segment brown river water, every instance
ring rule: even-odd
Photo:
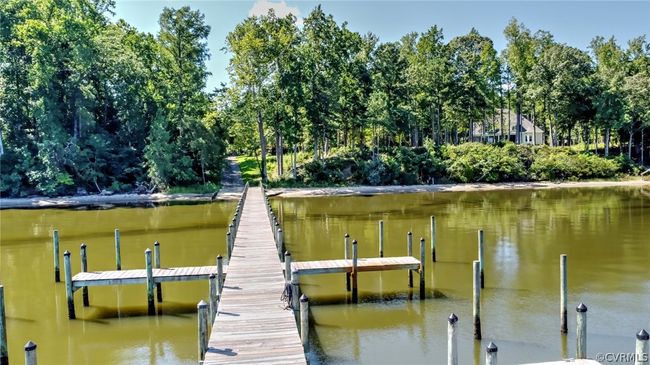
[[[635,335],[641,328],[650,329],[650,200],[637,187],[379,195],[371,197],[333,197],[276,199],[272,200],[283,226],[285,241],[295,261],[342,258],[344,233],[359,241],[359,257],[378,256],[378,219],[385,222],[385,257],[406,255],[406,232],[414,232],[414,252],[419,252],[419,237],[425,237],[429,261],[429,215],[437,216],[437,263],[428,262],[426,300],[420,300],[416,273],[414,289],[408,289],[406,271],[359,274],[360,305],[350,304],[343,274],[301,277],[302,288],[312,302],[310,359],[312,363],[341,364],[446,364],[447,317],[453,312],[459,316],[459,356],[461,364],[484,364],[485,346],[492,340],[499,346],[499,364],[555,360],[575,355],[575,306],[582,301],[588,306],[588,356],[595,358],[599,352],[633,352]],[[79,243],[88,243],[89,270],[114,269],[113,228],[120,228],[122,235],[122,264],[125,269],[144,267],[144,250],[160,240],[163,266],[213,265],[216,255],[225,251],[225,228],[234,208],[234,202],[209,204],[160,206],[153,208],[119,208],[104,210],[4,210],[0,212],[0,281],[5,287],[10,358],[13,363],[23,363],[22,346],[30,339],[38,344],[39,364],[196,364],[196,303],[208,295],[208,282],[163,283],[164,302],[157,308],[163,315],[146,317],[146,286],[90,287],[90,308],[81,307],[81,293],[75,293],[78,320],[68,321],[64,285],[53,283],[51,229],[59,229],[62,249],[72,251],[73,272],[79,271]],[[485,230],[485,286],[481,301],[483,341],[472,340],[472,261],[476,259],[477,229]],[[568,254],[569,288],[569,335],[564,337],[559,332],[559,254]]]

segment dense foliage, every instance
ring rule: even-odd
[[[3,151],[1,158],[0,195],[21,196],[36,194],[53,195],[80,192],[121,191],[166,189],[171,186],[218,181],[225,147],[222,142],[223,126],[208,95],[203,91],[207,74],[205,62],[209,55],[206,41],[210,28],[205,23],[203,15],[186,7],[177,10],[165,8],[159,18],[160,30],[156,36],[139,32],[123,21],[109,22],[113,0],[68,0],[9,0],[0,2],[0,123]]]

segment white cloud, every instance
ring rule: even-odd
[[[278,17],[285,17],[289,14],[293,14],[297,18],[296,25],[302,25],[303,20],[301,16],[300,10],[296,7],[292,7],[287,4],[285,0],[277,2],[266,0],[257,0],[249,11],[248,16],[258,16],[267,15],[270,9],[274,9],[275,13]]]

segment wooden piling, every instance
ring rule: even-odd
[[[457,336],[457,328],[458,318],[453,312],[448,318],[448,365],[458,365],[458,359]]]
[[[587,349],[587,312],[588,308],[582,303],[581,303],[576,307],[577,315],[576,345],[576,359],[586,359]]]
[[[87,246],[84,242],[80,246],[81,269],[82,272],[88,272],[87,257]],[[84,286],[82,289],[83,306],[88,308],[89,304],[89,298],[88,287]]]
[[[431,244],[431,248],[432,262],[436,262],[436,230],[435,217],[432,215],[430,218],[430,224]]]
[[[231,223],[232,227],[233,241],[235,240],[237,235],[236,223],[236,219],[237,218],[233,217]]]
[[[154,290],[153,270],[152,263],[152,255],[151,251],[148,247],[145,251],[145,259],[147,278],[147,299],[148,315],[155,315]]]
[[[117,270],[121,270],[121,240],[120,233],[119,229],[115,229],[114,232],[115,249],[116,259],[116,268]]]
[[[218,291],[219,297],[221,293],[223,288],[224,279],[223,270],[223,259],[221,255],[217,255],[217,273]]]
[[[278,228],[278,244],[277,242],[278,248],[279,255],[282,256],[283,246],[283,232],[281,228]]]
[[[420,268],[419,272],[420,280],[420,300],[423,300],[425,297],[425,242],[424,238],[420,238]]]
[[[412,245],[413,246],[412,232],[409,231],[407,234],[407,256],[412,257],[413,255]],[[412,288],[413,286],[413,270],[409,269],[408,272],[408,287]]]
[[[492,342],[490,342],[486,349],[486,365],[497,365],[497,355],[498,349],[496,345]]]
[[[291,283],[291,264],[292,260],[291,255],[289,251],[286,251],[284,254],[285,274],[285,279],[287,283]]]
[[[227,248],[227,252],[228,260],[230,260],[232,255],[231,238],[231,233],[229,232],[227,232],[226,237]]]
[[[295,271],[291,273],[291,285],[292,299],[291,297],[292,303],[292,307],[294,311],[295,312],[299,311],[299,301],[300,295],[299,280],[299,276],[297,271]]]
[[[358,303],[358,274],[357,270],[358,258],[358,254],[357,241],[353,239],[352,244],[352,270],[351,274],[352,284],[352,303]]]
[[[347,232],[344,237],[344,256],[345,260],[349,260],[350,258],[350,248],[349,235]],[[351,289],[350,277],[350,273],[346,272],[346,289],[349,293]]]
[[[36,353],[37,345],[30,340],[26,343],[24,347],[25,355],[25,365],[37,365],[37,355]]]
[[[306,353],[309,352],[309,344],[308,340],[309,328],[309,304],[307,296],[303,294],[300,298],[300,334],[303,348]]]
[[[482,229],[478,230],[478,258],[480,269],[480,287],[484,289],[484,233]]]
[[[480,265],[478,260],[473,261],[473,317],[474,335],[474,339],[480,340],[482,338],[481,333],[480,308]]]
[[[646,365],[650,364],[649,354],[650,350],[649,341],[650,337],[648,333],[643,329],[636,334],[635,359],[635,365]]]
[[[209,334],[208,333],[207,323],[208,313],[208,307],[206,303],[202,300],[197,304],[198,318],[198,353],[199,361],[203,361],[206,351],[207,353],[208,338]]]
[[[8,349],[6,328],[7,326],[6,321],[5,310],[4,289],[3,285],[0,285],[0,365],[9,365],[8,356]]]
[[[209,297],[210,304],[209,308],[210,310],[210,323],[213,323],[217,314],[218,300],[218,289],[217,278],[215,274],[209,274],[209,291],[210,299]]]
[[[234,227],[232,223],[230,223],[228,232],[230,233],[230,242],[231,246],[234,246],[235,234],[235,232]]]
[[[159,242],[155,240],[154,245],[154,268],[161,269],[160,245]],[[162,290],[162,284],[160,283],[156,283],[156,288],[157,300],[159,303],[163,301]]]
[[[66,293],[69,319],[76,319],[74,304],[74,293],[72,287],[72,278],[70,256],[70,252],[66,250],[64,253],[64,270],[66,289]]]
[[[560,257],[560,314],[561,334],[567,334],[567,301],[568,295],[567,288],[567,255],[563,254]]]
[[[384,224],[383,220],[380,220],[379,223],[379,257],[383,257],[384,245]]]
[[[58,230],[54,230],[53,233],[53,248],[54,270],[54,274],[55,282],[60,282],[60,273],[59,242],[59,234]]]

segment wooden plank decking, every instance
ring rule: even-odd
[[[93,286],[118,285],[139,284],[146,283],[147,277],[146,269],[135,269],[133,270],[97,271],[91,272],[82,272],[75,275],[72,279],[72,285],[74,290],[84,287]],[[155,283],[175,281],[208,280],[210,274],[217,274],[217,266],[202,266],[198,267],[153,268],[153,279]],[[224,266],[223,271],[227,272],[227,266]]]
[[[259,188],[250,188],[244,204],[240,224],[236,237],[227,275],[221,295],[217,316],[213,324],[207,351],[203,364],[307,364],[292,310],[286,310],[281,298],[285,285],[285,281],[264,202],[263,191]]]
[[[377,271],[400,270],[410,269],[415,270],[419,269],[420,265],[420,261],[413,257],[406,256],[406,257],[365,258],[359,258],[357,264],[357,270],[360,272]],[[296,272],[300,275],[340,273],[352,272],[352,260],[339,259],[341,260],[302,261],[304,262],[292,262],[291,266],[292,272]]]

